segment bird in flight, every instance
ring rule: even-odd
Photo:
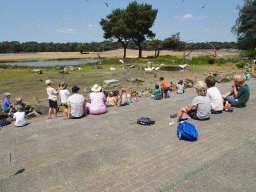
[[[105,1],[105,3],[108,8],[108,5]]]
[[[203,6],[202,8],[204,8]]]

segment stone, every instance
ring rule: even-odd
[[[221,83],[224,79],[225,78],[221,75],[219,75],[215,78],[218,83]]]
[[[47,107],[43,105],[39,105],[35,107],[34,111],[35,111],[40,114],[47,114],[49,110],[49,107]]]
[[[138,91],[138,97],[142,97],[142,92],[140,91]]]
[[[118,80],[112,79],[114,80],[104,80],[103,83],[105,86],[110,86],[118,83],[120,81]]]
[[[137,82],[138,80],[138,78],[131,78],[130,77],[129,82]]]
[[[3,119],[8,117],[8,113],[6,113],[2,111],[0,111],[0,119]]]
[[[90,93],[90,88],[85,88],[84,91],[86,93]]]
[[[68,70],[73,71],[75,70],[73,66],[69,66],[68,69]]]
[[[225,79],[231,81],[233,80],[233,76],[226,76]]]
[[[112,88],[104,88],[103,90],[106,97],[107,97],[109,92],[113,92],[113,96],[117,96],[119,92],[119,88],[115,87],[110,87]]]
[[[35,111],[34,111],[30,113],[26,116],[29,117],[38,117],[40,114]]]
[[[187,84],[187,88],[193,88],[193,83],[192,82],[188,82]]]

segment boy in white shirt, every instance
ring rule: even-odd
[[[26,123],[26,115],[24,109],[22,105],[17,105],[16,104],[15,109],[18,111],[14,113],[13,116],[13,121],[15,122],[15,126],[20,127],[26,125],[27,121]]]
[[[47,90],[48,97],[49,101],[49,107],[50,105],[49,111],[49,115],[48,119],[49,119],[53,118],[51,116],[51,112],[53,108],[53,110],[56,118],[57,116],[57,94],[59,93],[59,89],[58,87],[57,91],[53,88],[51,87],[52,83],[52,81],[50,80],[46,80],[46,85],[48,85]]]
[[[222,113],[223,109],[223,100],[220,92],[215,86],[216,81],[214,77],[210,76],[209,76],[205,79],[205,83],[207,84],[207,96],[210,98],[211,102],[211,113],[213,114],[217,114]]]
[[[70,94],[68,90],[66,89],[67,87],[67,85],[64,81],[61,85],[61,90],[59,92],[59,97],[61,101],[61,103],[64,108],[63,112],[63,116],[67,116],[68,110],[68,104],[67,106],[68,100],[68,95]]]

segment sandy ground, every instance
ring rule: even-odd
[[[48,52],[30,53],[10,54],[11,53],[5,54],[0,54],[0,61],[14,62],[15,61],[40,61],[58,59],[85,59],[94,58],[98,56],[99,53],[101,57],[112,58],[122,58],[123,56],[123,49],[117,49],[119,50],[115,50],[103,52],[89,52],[89,54],[81,54],[78,52]],[[179,57],[183,56],[184,52],[168,51],[164,50],[160,52],[160,55],[171,55]],[[139,51],[135,50],[127,49],[127,58],[137,58],[138,56]],[[205,52],[193,51],[188,57],[200,56],[207,55]],[[142,56],[145,57],[150,56],[154,56],[156,52],[152,51],[142,51]],[[217,53],[217,57],[231,57],[232,53]],[[186,54],[190,53],[186,51]]]

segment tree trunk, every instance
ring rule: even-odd
[[[142,48],[140,44],[138,45],[139,49],[139,56],[137,57],[141,58],[142,56]]]
[[[124,44],[123,48],[124,46],[124,54],[123,58],[126,58],[126,51],[127,45],[125,46]]]

